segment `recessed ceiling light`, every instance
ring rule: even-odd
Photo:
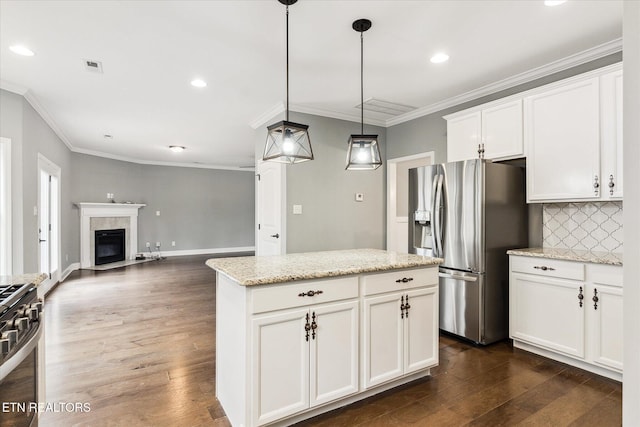
[[[433,55],[430,59],[430,61],[433,63],[442,63],[448,61],[449,57],[450,56],[445,53],[441,53],[443,52]]]
[[[545,0],[544,3],[547,6],[551,6],[549,7],[561,5],[567,1],[565,0]]]
[[[184,146],[172,145],[168,147],[170,148],[170,150],[176,153],[179,153],[185,150],[185,148]]]
[[[203,80],[199,79],[195,79],[191,81],[191,85],[198,88],[203,88],[207,86],[207,83]]]
[[[10,50],[15,53],[22,56],[34,56],[35,54],[33,51],[26,47],[22,45],[14,45],[9,47]]]

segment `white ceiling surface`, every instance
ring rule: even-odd
[[[147,163],[171,163],[231,167],[254,164],[255,125],[268,125],[282,109],[285,95],[284,6],[275,0],[238,1],[0,1],[0,77],[3,87],[23,94],[33,103],[72,150]],[[372,97],[425,109],[455,97],[604,44],[619,46],[622,29],[622,1],[570,1],[558,7],[546,7],[541,1],[348,1],[302,0],[290,7],[290,99],[293,109],[359,121],[360,76],[359,35],[350,26],[356,18],[369,18],[374,24],[364,35],[365,63],[365,99]],[[403,121],[381,113],[365,112],[365,121],[384,125]],[[104,74],[88,73],[83,67],[83,59],[102,61]],[[14,44],[28,45],[37,55],[23,58],[8,51]],[[446,51],[452,58],[445,64],[433,64],[428,60],[437,51]],[[204,90],[192,87],[189,82],[198,76],[209,84]],[[188,149],[179,155],[168,150],[168,145],[184,145]],[[113,134],[113,140],[105,140],[104,134]]]

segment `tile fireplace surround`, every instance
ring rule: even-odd
[[[147,205],[143,204],[101,203],[80,202],[75,204],[80,208],[80,260],[81,268],[88,268],[95,265],[94,250],[94,234],[95,230],[118,228],[124,228],[126,235],[125,259],[134,259],[138,246],[138,226],[137,222],[138,210]]]

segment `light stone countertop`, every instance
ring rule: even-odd
[[[8,276],[0,276],[0,286],[4,286],[18,284],[28,283],[32,283],[37,286],[48,277],[43,273],[33,273],[31,274],[27,274]]]
[[[507,250],[507,255],[513,255],[533,257],[581,262],[622,266],[623,264],[623,255],[619,253],[599,252],[595,251],[577,250],[554,248],[526,248],[522,249]]]
[[[206,261],[206,265],[215,270],[226,275],[241,285],[246,286],[271,284],[310,279],[333,277],[354,274],[430,266],[436,266],[442,263],[443,259],[410,254],[403,254],[390,251],[371,249],[356,249],[318,252],[298,253],[276,256],[260,256],[217,258],[213,258]]]

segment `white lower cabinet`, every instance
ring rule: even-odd
[[[252,321],[253,346],[255,350],[253,362],[253,401],[256,407],[254,423],[260,425],[294,414],[302,410],[343,397],[358,391],[358,301],[352,301],[311,307],[303,310],[288,310],[281,313],[256,316]]]
[[[510,256],[510,336],[514,341],[514,345],[615,379],[621,380],[623,347],[622,282],[622,267],[545,259]]]
[[[438,302],[437,285],[423,287],[431,279],[418,277],[406,277],[412,279],[406,291],[364,297],[363,354],[364,387],[369,388],[382,384],[407,374],[434,366],[438,364]],[[373,283],[374,292],[383,292],[394,287],[394,280],[389,280],[389,288]],[[372,279],[377,280],[386,278],[384,274]],[[421,287],[414,289],[411,288],[422,283]]]

